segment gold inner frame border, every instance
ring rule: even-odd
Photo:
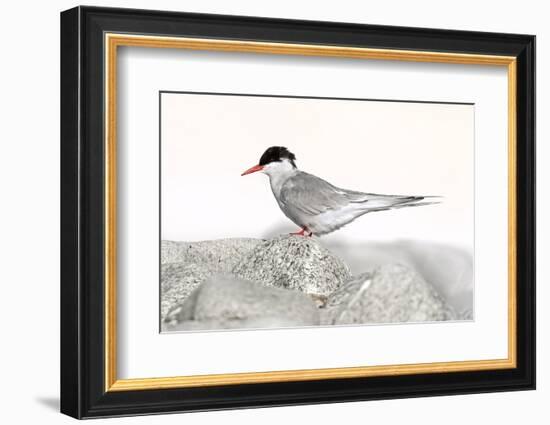
[[[515,368],[517,363],[516,354],[516,304],[517,266],[516,262],[517,244],[516,215],[516,155],[517,149],[516,108],[516,90],[517,84],[516,57],[506,56],[368,48],[283,43],[137,35],[106,33],[104,37],[105,57],[104,69],[105,75],[104,93],[105,97],[104,134],[105,160],[105,259],[104,287],[105,291],[105,358],[104,381],[106,391],[127,391],[263,383],[404,375],[424,373],[442,373],[506,369]],[[119,46],[239,52],[288,55],[316,56],[418,62],[503,66],[507,68],[508,78],[508,357],[504,359],[443,362],[411,364],[292,370],[184,376],[118,379],[116,368],[117,361],[116,284],[117,247],[116,238],[116,193],[117,79],[117,54]]]

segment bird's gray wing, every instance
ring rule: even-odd
[[[355,204],[359,208],[369,211],[378,211],[405,206],[422,205],[417,202],[425,198],[418,196],[386,195],[360,192],[339,188],[316,176],[304,172],[300,172],[287,180],[281,189],[280,200],[287,208],[295,209],[304,214],[315,215],[331,210],[341,209],[351,204]]]
[[[316,215],[331,210],[341,208],[349,204],[350,200],[346,196],[344,191],[313,175],[304,172],[300,172],[287,180],[281,189],[280,200],[285,206],[292,209],[296,209],[305,214],[312,215]]]

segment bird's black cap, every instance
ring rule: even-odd
[[[260,158],[259,165],[266,165],[272,162],[280,161],[285,158],[289,160],[294,167],[296,167],[295,161],[297,157],[285,147],[279,146],[272,146],[267,149]]]

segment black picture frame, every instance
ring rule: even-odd
[[[474,32],[229,16],[109,8],[77,7],[61,13],[61,412],[76,418],[82,418],[322,403],[535,389],[535,37],[530,35]],[[104,193],[105,183],[104,144],[104,32],[132,33],[286,43],[305,43],[322,45],[514,56],[517,60],[517,336],[517,367],[512,369],[286,382],[114,392],[105,391],[104,254]]]

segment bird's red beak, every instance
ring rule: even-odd
[[[245,176],[245,175],[253,173],[259,171],[260,171],[265,167],[262,165],[255,165],[242,173],[241,176]]]

